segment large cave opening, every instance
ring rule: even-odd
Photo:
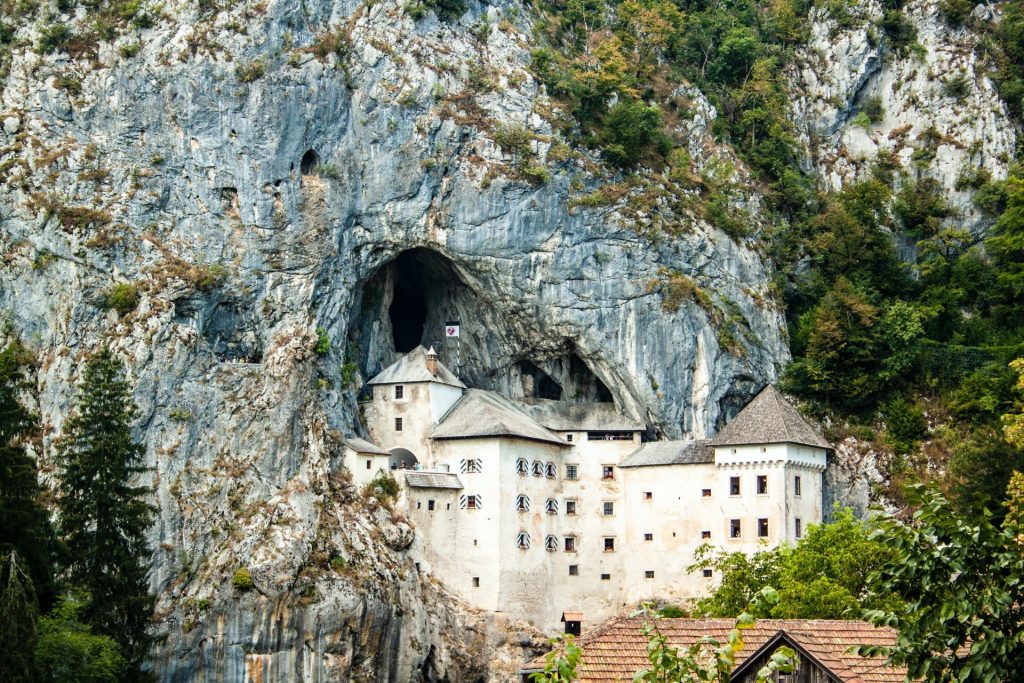
[[[421,248],[401,253],[391,264],[393,271],[393,289],[392,300],[388,310],[389,319],[391,324],[394,350],[401,353],[409,352],[421,343],[427,318],[427,290],[439,274],[436,267],[431,270],[426,264],[433,260],[428,254],[432,253]]]

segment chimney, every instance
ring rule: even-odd
[[[437,376],[438,370],[438,358],[436,352],[432,346],[427,352],[426,359],[426,366],[431,375]]]

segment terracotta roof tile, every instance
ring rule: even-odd
[[[905,679],[906,669],[887,666],[882,659],[867,659],[848,651],[858,645],[893,645],[897,635],[893,629],[877,628],[865,622],[844,620],[759,620],[753,628],[744,631],[744,647],[736,658],[737,668],[781,631],[843,681],[854,683],[900,683]],[[576,641],[582,648],[581,663],[578,670],[580,683],[615,683],[632,681],[635,673],[648,667],[647,640],[642,631],[644,620],[638,617],[620,617],[585,632]],[[661,619],[657,625],[673,646],[690,646],[709,638],[723,643],[735,622],[731,619]],[[545,657],[538,657],[523,667],[527,671],[543,669]]]

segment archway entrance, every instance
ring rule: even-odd
[[[389,451],[390,455],[389,462],[390,469],[414,469],[419,462],[416,456],[409,450],[402,448],[394,448]]]

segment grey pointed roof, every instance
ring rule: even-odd
[[[531,418],[513,401],[494,392],[476,389],[468,389],[441,420],[430,436],[433,439],[460,439],[464,438],[513,437],[565,446],[569,445],[558,436]]]
[[[640,448],[629,455],[618,466],[622,468],[649,466],[678,465],[712,463],[714,458],[709,440],[690,441],[655,441],[642,444]]]
[[[743,408],[718,434],[711,442],[713,446],[790,443],[828,449],[832,447],[823,437],[772,385],[768,385]]]
[[[356,437],[344,438],[344,444],[351,449],[359,453],[373,454],[378,455],[390,455],[387,451],[364,439]]]
[[[434,382],[462,388],[466,387],[448,368],[438,361],[437,366],[437,374],[433,375],[427,368],[426,361],[428,352],[421,344],[368,381],[368,385],[399,384],[425,382]]]
[[[643,423],[621,414],[611,402],[573,403],[562,401],[535,399],[520,403],[520,408],[534,420],[549,429],[559,431],[642,431],[646,428]]]
[[[414,488],[460,489],[462,489],[463,485],[457,474],[444,472],[405,471],[404,476],[407,486]]]

